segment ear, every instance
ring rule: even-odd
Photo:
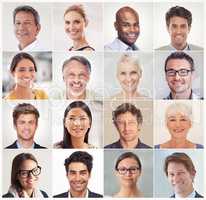
[[[114,24],[115,30],[118,31],[118,24],[115,20]]]
[[[191,28],[191,26],[188,26],[188,34],[190,32]]]
[[[87,27],[89,22],[88,23],[88,19],[86,19],[85,22],[85,27]]]
[[[39,24],[37,24],[37,29],[36,36],[37,36],[41,29],[41,25]]]

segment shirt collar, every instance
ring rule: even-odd
[[[86,194],[84,198],[88,198],[89,197],[89,193],[87,188],[86,193]],[[70,191],[68,191],[68,198],[73,198],[71,195]]]
[[[23,148],[19,142],[18,143],[18,139],[16,143],[18,149],[19,149]],[[34,146],[34,141],[31,147],[33,150]]]
[[[191,50],[189,44],[187,44],[185,48],[182,50],[180,51]],[[179,51],[174,47],[172,45],[172,44],[170,44],[171,49],[175,51]]]
[[[187,197],[184,198],[195,198],[196,193],[194,189]],[[175,198],[182,198],[177,194],[175,194]]]
[[[19,44],[18,47],[19,51],[30,51],[34,49],[37,45],[38,41],[36,38],[33,42],[28,45],[23,49],[22,50],[19,48]]]
[[[119,49],[124,49],[125,51],[129,51],[138,50],[138,47],[134,44],[131,46],[128,45],[122,41],[118,38],[115,39],[116,44],[117,42],[120,47]]]

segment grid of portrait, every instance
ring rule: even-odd
[[[2,2],[2,129],[2,197],[53,197],[58,198],[77,197],[96,198],[129,197],[156,198],[179,197],[204,197],[204,127],[203,123],[204,95],[204,24],[204,1],[179,3],[165,2],[137,2],[125,3],[71,2]]]

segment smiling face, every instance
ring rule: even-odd
[[[66,84],[67,91],[74,97],[77,98],[82,95],[86,93],[86,87],[89,80],[90,73],[89,72],[86,66],[79,62],[75,60],[71,60],[64,68],[63,73],[63,78]]]
[[[87,21],[85,21],[85,20],[81,14],[75,11],[69,11],[64,17],[65,24],[64,29],[65,27],[65,31],[72,40],[81,40],[84,35],[85,30],[84,30],[87,25]]]
[[[134,115],[130,112],[125,112],[127,113],[120,114],[117,116],[116,121],[116,126],[120,136],[120,140],[122,140],[126,142],[134,141],[138,139],[141,128],[141,125],[138,124],[136,116]]]
[[[135,15],[133,12],[129,11],[121,11],[121,12],[117,20],[114,25],[115,25],[115,29],[116,29],[118,34],[118,38],[125,43],[130,46],[133,45],[136,41],[139,35],[140,31],[139,22],[139,18],[137,14]]]
[[[38,182],[39,177],[38,176],[34,176],[32,173],[28,173],[30,174],[26,177],[22,177],[21,174],[18,174],[17,180],[18,179],[21,185],[24,190],[30,190],[36,188],[36,186]],[[20,170],[31,170],[37,168],[37,163],[35,161],[31,160],[27,160],[23,161],[23,162],[20,167]]]
[[[18,40],[22,49],[30,44],[35,40],[36,40],[36,36],[37,36],[40,30],[40,24],[36,24],[35,21],[33,14],[29,12],[28,12],[21,11],[16,14],[14,24],[14,30],[16,37]]]
[[[174,139],[186,139],[190,128],[191,128],[192,124],[192,123],[188,116],[187,116],[183,114],[178,112],[179,113],[171,114],[169,115],[166,120],[167,126],[168,129],[173,140]]]
[[[134,64],[127,62],[123,63],[121,63],[118,65],[117,74],[117,78],[119,81],[121,86],[124,91],[124,92],[129,94],[134,92],[136,91],[141,77],[141,73],[137,66]]]
[[[66,117],[64,125],[67,129],[69,133],[70,134],[72,139],[78,139],[82,138],[83,141],[88,130],[91,126],[91,122],[86,112],[80,108],[72,108],[68,113]]]
[[[12,73],[13,76],[15,80],[15,83],[19,86],[28,88],[32,87],[34,81],[36,76],[35,67],[33,62],[32,62],[28,59],[23,59],[19,61],[14,70]]]
[[[171,41],[172,46],[176,48],[178,50],[182,50],[186,47],[187,43],[187,38],[190,31],[190,27],[188,25],[187,19],[182,17],[175,16],[170,18],[169,26],[167,27],[169,35],[170,35]]]
[[[174,190],[174,192],[180,195],[183,194],[188,194],[188,192],[192,192],[193,190],[193,182],[195,175],[196,172],[195,171],[189,172],[184,165],[185,164],[174,162],[169,162],[167,170],[168,174],[168,179],[172,186]]]
[[[129,187],[134,186],[136,186],[136,184],[141,174],[140,167],[135,159],[131,158],[126,158],[122,160],[121,160],[118,165],[117,167],[119,171],[116,171],[116,176],[117,176],[121,186]],[[126,171],[123,173],[121,173],[121,171]]]
[[[167,63],[166,70],[176,70],[184,69],[189,70],[188,74],[185,76],[180,76],[177,72],[175,76],[168,76],[166,72],[166,80],[171,91],[173,93],[178,95],[179,94],[190,93],[192,89],[192,81],[194,77],[193,76],[193,71],[191,71],[191,66],[189,62],[187,60],[183,59],[170,59]]]
[[[37,120],[34,114],[20,114],[17,120],[16,119],[16,124],[14,125],[16,130],[18,139],[26,141],[33,141],[34,137],[37,127]]]
[[[86,165],[80,162],[73,162],[69,164],[68,169],[67,176],[70,186],[70,191],[72,195],[77,194],[81,195],[80,196],[86,192],[89,179],[90,179],[90,174],[88,170]]]

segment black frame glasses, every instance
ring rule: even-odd
[[[122,175],[124,175],[128,172],[131,174],[135,174],[141,169],[138,167],[134,166],[129,168],[123,167],[121,167],[117,168],[118,173]]]
[[[167,76],[171,77],[175,77],[178,72],[179,77],[180,76],[183,77],[188,76],[189,72],[192,72],[194,70],[190,69],[191,70],[187,69],[183,69],[183,68],[178,70],[170,69],[165,70]]]
[[[41,172],[41,167],[39,166],[36,167],[30,170],[19,170],[18,172],[19,176],[23,177],[21,178],[25,178],[29,177],[30,173],[31,174],[34,176],[38,176]]]

